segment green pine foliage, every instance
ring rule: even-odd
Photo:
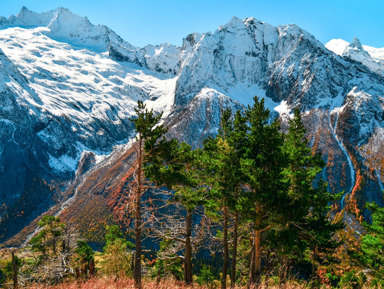
[[[8,281],[12,280],[13,276],[13,264],[11,259],[10,261],[6,262],[6,263],[3,269],[3,279],[2,279],[4,283],[8,280]],[[15,256],[15,264],[18,271],[25,263],[25,260],[24,260],[17,256]],[[1,281],[0,283],[1,285]]]
[[[132,272],[132,268],[131,263],[132,260],[130,252],[134,247],[134,246],[131,242],[127,241],[124,235],[120,229],[118,225],[107,226],[107,224],[106,228],[107,232],[105,237],[106,243],[103,249],[103,253],[102,271],[105,275],[113,277],[116,280],[122,277],[126,276]]]
[[[51,253],[56,254],[58,250],[58,246],[60,245],[59,240],[63,233],[66,224],[60,222],[60,218],[49,215],[44,215],[38,224],[42,229],[38,234],[31,239],[29,243],[32,247],[32,250],[37,251],[42,253],[43,257],[47,254],[51,252]]]
[[[183,268],[181,257],[174,253],[169,253],[170,249],[173,245],[174,241],[166,239],[161,241],[160,240],[159,249],[156,255],[158,255],[155,264],[153,272],[152,277],[155,278],[159,281],[165,278],[165,279],[169,278],[179,280],[183,280],[183,273],[182,266]]]
[[[126,248],[130,250],[134,249],[134,244],[126,239],[125,235],[124,234],[121,230],[119,226],[120,225],[108,225],[104,228],[106,228],[105,243],[103,250],[104,251],[111,245],[116,242],[125,243]]]
[[[144,149],[148,152],[153,150],[157,145],[160,138],[164,141],[163,135],[167,132],[167,128],[163,124],[159,124],[162,117],[162,113],[156,115],[152,110],[148,110],[145,104],[140,100],[138,100],[135,110],[136,116],[130,119],[135,125],[135,130],[138,134],[138,138],[144,140]]]
[[[280,130],[280,123],[276,120],[269,124],[270,111],[264,107],[264,99],[259,100],[256,96],[253,107],[249,105],[245,113],[248,123],[247,139],[244,156],[240,161],[242,172],[246,178],[245,184],[248,189],[241,201],[242,201],[243,216],[248,219],[254,229],[259,230],[267,228],[273,220],[276,220],[281,212],[281,206],[284,201],[282,191],[282,173],[284,160],[281,148],[283,143],[283,136]],[[256,204],[260,207],[259,212],[256,212]]]
[[[92,275],[94,272],[94,263],[95,265],[94,258],[95,253],[92,249],[87,243],[86,241],[82,240],[78,240],[77,243],[77,247],[76,247],[74,256],[72,257],[72,261],[75,265],[74,266],[76,269],[78,275],[81,276],[85,276]]]
[[[283,177],[285,197],[283,209],[284,212],[281,227],[275,231],[274,239],[278,241],[275,245],[279,248],[280,254],[289,258],[293,256],[298,259],[304,255],[309,247],[312,252],[312,257],[314,261],[320,262],[319,255],[323,251],[335,249],[339,244],[333,237],[336,232],[344,226],[341,222],[333,223],[329,218],[328,214],[330,210],[329,204],[336,202],[341,196],[341,194],[331,195],[327,189],[327,185],[322,179],[315,180],[324,167],[324,163],[319,154],[315,154],[308,145],[308,141],[305,135],[305,129],[301,119],[300,111],[296,109],[293,117],[289,122],[289,129],[284,141],[283,147],[284,158],[286,163],[282,173]]]
[[[367,265],[374,270],[376,277],[380,279],[384,278],[384,208],[380,208],[376,203],[372,202],[366,204],[366,208],[372,212],[372,224],[365,223],[365,227],[368,233],[362,237],[362,242],[361,246],[364,254],[364,259]]]
[[[3,270],[0,269],[0,285],[4,284],[5,280],[6,280],[6,276]]]
[[[212,272],[212,268],[209,266],[205,264],[204,264],[201,269],[199,273],[199,275],[196,281],[197,281],[199,285],[207,286],[209,288],[214,288],[215,281],[214,276]]]

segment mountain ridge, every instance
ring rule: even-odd
[[[357,37],[355,37],[351,43],[341,39],[334,39],[328,42],[325,46],[331,51],[343,57],[349,58],[362,64],[367,67],[374,72],[384,76],[384,48],[376,48],[368,46],[362,45]]]

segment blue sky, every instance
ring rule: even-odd
[[[221,0],[66,0],[0,0],[0,15],[8,17],[12,14],[17,14],[23,5],[36,12],[48,11],[59,7],[64,7],[79,15],[88,17],[93,24],[103,24],[108,26],[133,45],[144,46],[148,44],[158,44],[164,42],[180,45],[183,38],[192,32],[202,32],[213,31],[230,20],[233,15],[240,18],[253,17],[273,25],[288,24],[294,23],[311,33],[324,44],[334,38],[342,38],[350,42],[356,35],[363,44],[378,47],[384,47],[384,0],[323,0],[319,1],[301,0],[263,0],[236,0],[231,1]]]

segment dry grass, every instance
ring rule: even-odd
[[[57,285],[55,286],[33,285],[30,289],[125,289],[134,288],[134,283],[133,279],[122,279],[115,281],[111,279],[103,278],[96,278],[81,282],[75,282]],[[151,289],[155,288],[160,289],[180,289],[184,288],[209,289],[213,287],[203,286],[196,284],[189,286],[184,285],[183,282],[172,280],[164,280],[159,283],[155,281],[145,280],[143,282],[143,289]],[[278,285],[272,286],[261,285],[259,289],[269,288],[274,289],[280,288],[291,289],[305,289],[309,288],[308,284],[299,284],[295,282],[291,282],[283,287],[279,287]],[[219,284],[217,284],[212,288],[220,288]],[[238,289],[247,287],[235,287]]]
[[[62,284],[54,286],[38,285],[28,286],[29,289],[127,289],[134,288],[134,280],[126,278],[115,281],[109,278],[95,278],[85,281],[73,281],[69,283]],[[207,289],[220,288],[220,282],[216,281],[215,285],[210,287],[205,286],[201,286],[196,283],[189,286],[184,285],[183,282],[172,280],[163,280],[159,283],[151,280],[143,280],[143,289],[183,289],[181,288],[188,289]],[[262,284],[256,289],[306,289],[313,288],[310,283],[300,283],[292,280],[281,286],[273,284],[270,281],[269,284]],[[361,289],[377,288],[375,289],[383,289],[384,287],[380,286],[376,287],[372,287],[366,284]],[[324,285],[321,287],[316,287],[320,289],[327,289],[332,287]],[[344,286],[343,289],[352,289],[354,286]],[[243,289],[247,286],[242,287],[237,287],[234,289]],[[227,288],[230,288],[229,283]]]
[[[111,279],[101,278],[94,278],[96,279],[91,279],[84,282],[76,282],[52,286],[36,285],[29,288],[34,289],[94,289],[123,289],[134,288],[134,283],[133,279],[123,279],[115,281]],[[193,283],[193,286],[187,287],[182,282],[178,282],[173,280],[166,280],[159,283],[152,281],[143,281],[143,288],[149,288],[168,289],[191,288],[208,289],[208,287],[203,287]]]

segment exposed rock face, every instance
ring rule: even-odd
[[[331,190],[346,192],[341,205],[356,211],[365,200],[376,200],[383,206],[381,195],[384,172],[382,160],[382,142],[384,126],[384,80],[377,57],[380,53],[372,48],[366,50],[357,40],[334,53],[327,49],[309,33],[294,25],[274,27],[253,18],[241,19],[235,18],[213,33],[191,34],[184,39],[182,47],[165,44],[140,48],[132,46],[107,27],[93,25],[89,21],[62,8],[37,15],[24,7],[18,15],[0,19],[0,167],[0,203],[5,205],[0,208],[0,230],[7,229],[0,238],[7,239],[53,205],[63,202],[54,212],[63,214],[76,204],[77,196],[83,201],[89,198],[98,204],[103,203],[103,215],[109,207],[102,199],[109,201],[126,168],[124,148],[113,151],[115,145],[127,143],[132,136],[133,127],[129,119],[134,113],[133,108],[139,98],[157,112],[164,111],[164,120],[170,129],[169,136],[184,140],[197,147],[206,136],[215,134],[219,127],[221,109],[228,107],[236,110],[252,103],[252,96],[263,97],[273,116],[287,118],[292,108],[298,107],[302,110],[311,145],[324,156],[327,166],[322,175],[328,179]],[[18,226],[8,230],[16,219]],[[103,174],[108,171],[112,177],[104,178]]]

